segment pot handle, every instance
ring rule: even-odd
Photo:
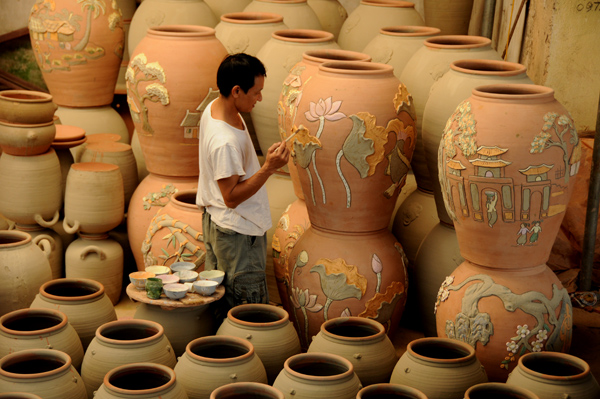
[[[96,246],[92,245],[91,245],[84,248],[80,256],[80,258],[84,261],[86,257],[92,253],[96,253],[100,259],[101,260],[105,260],[107,256],[105,252],[100,248]]]
[[[73,226],[69,226],[69,224],[66,218],[64,219],[63,220],[63,228],[67,234],[76,234],[79,230],[80,226],[80,222],[78,220],[74,221]]]
[[[56,247],[56,243],[53,237],[49,235],[45,234],[41,234],[32,238],[32,242],[36,245],[42,249],[47,258],[49,258],[52,252]]]
[[[37,223],[43,227],[49,228],[53,226],[58,222],[59,218],[60,215],[59,210],[56,210],[53,217],[50,221],[45,221],[41,215],[40,214],[36,214],[34,215],[34,219]]]
[[[27,141],[32,142],[37,140],[38,138],[38,134],[33,130],[29,130],[27,133]]]

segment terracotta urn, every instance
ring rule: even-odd
[[[359,4],[350,14],[341,27],[338,39],[338,42],[343,49],[358,51],[362,51],[369,42],[378,34],[380,29],[384,27],[400,25],[417,26],[424,26],[425,22],[415,8],[415,4],[407,1],[387,0],[361,0]]]
[[[298,399],[322,398],[349,399],[355,399],[362,386],[360,381],[353,369],[353,365],[346,359],[338,355],[326,353],[300,353],[287,359],[282,370],[273,383],[273,387],[278,389],[286,395]]]
[[[384,326],[375,320],[355,316],[353,317],[339,317],[328,320],[322,324],[319,332],[313,339],[308,349],[308,353],[321,352],[337,354],[347,359],[353,364],[355,372],[364,386],[381,383],[387,383],[398,360],[393,343],[387,335]]]
[[[255,352],[252,344],[245,339],[232,336],[217,336],[199,337],[188,344],[184,355],[180,357],[174,369],[177,379],[184,387],[190,399],[200,399],[209,397],[212,391],[224,385],[239,382],[250,382],[267,383],[267,378],[264,366]]]
[[[74,0],[56,0],[49,2],[39,0],[33,5],[29,18],[29,28],[32,47],[38,65],[42,71],[42,75],[55,103],[61,106],[76,107],[93,107],[111,104],[124,49],[124,34],[121,11],[116,1],[107,4],[95,2],[82,4]]]
[[[116,0],[122,13],[122,22],[124,33],[124,44],[123,57],[120,66],[117,80],[115,88],[115,94],[126,94],[125,80],[125,76],[129,61],[129,54],[128,37],[132,18],[138,6],[137,0]]]
[[[226,13],[220,17],[221,21],[216,25],[215,30],[216,37],[221,41],[230,54],[242,52],[255,56],[264,44],[269,41],[273,32],[285,29],[289,29],[289,27],[283,23],[283,16],[274,13],[262,12],[246,12]]]
[[[242,12],[243,10],[252,0],[205,0],[205,2],[211,9],[217,18],[219,18],[226,14],[231,13]]]
[[[369,62],[341,61],[330,61],[320,65],[319,70],[302,91],[302,98],[296,106],[296,129],[290,141],[292,146],[292,157],[297,167],[310,219],[312,225],[330,230],[347,232],[374,231],[388,227],[400,191],[405,183],[415,143],[415,121],[411,95],[403,84],[395,77],[391,66]]]
[[[94,396],[95,399],[134,399],[152,397],[159,397],[162,399],[187,399],[188,397],[184,388],[179,382],[172,368],[164,365],[150,362],[143,362],[141,363],[132,363],[116,367],[110,370],[105,376],[102,384]]]
[[[9,354],[0,359],[0,392],[26,392],[50,399],[88,399],[81,377],[73,365],[69,355],[61,351],[53,349],[28,349]]]
[[[115,310],[110,300],[105,294],[104,286],[96,281],[88,279],[72,279],[64,278],[49,281],[39,286],[39,292],[31,303],[30,308],[45,308],[59,310],[66,314],[70,323],[78,333],[85,352],[90,342],[94,338],[96,329],[103,324],[117,319]]]
[[[361,389],[357,395],[357,399],[374,399],[384,397],[388,398],[407,399],[428,399],[428,397],[422,392],[414,388],[405,385],[388,383],[381,383],[367,386]]]
[[[251,395],[253,398],[260,399],[284,399],[285,395],[281,391],[266,384],[253,382],[236,382],[238,383],[227,384],[216,389],[211,392],[210,399],[244,399]]]
[[[262,92],[262,101],[256,103],[250,114],[261,151],[264,155],[273,143],[281,141],[281,136],[278,126],[279,107],[278,103],[284,81],[288,76],[292,67],[301,60],[304,52],[309,50],[324,49],[339,49],[339,45],[335,41],[332,34],[321,30],[301,29],[285,29],[274,32],[269,40],[264,44],[256,55],[263,63],[268,71],[268,77],[265,81],[265,85]]]
[[[316,13],[323,30],[333,33],[336,41],[342,26],[348,16],[346,9],[338,0],[307,0],[308,4],[314,11]]]
[[[54,102],[51,95],[44,92],[28,90],[4,90],[0,92],[0,120],[7,122],[21,124],[42,124],[52,122],[57,106]]]
[[[84,354],[81,342],[77,333],[63,312],[51,309],[35,308],[23,308],[8,313],[0,317],[0,357],[26,349],[54,349],[64,352],[70,356],[73,365],[76,369],[80,368]]]
[[[89,398],[93,398],[93,393],[102,385],[105,375],[113,369],[119,366],[133,363],[148,362],[160,364],[173,368],[177,362],[175,355],[168,339],[164,333],[164,328],[156,322],[145,320],[131,320],[118,320],[105,323],[98,328],[86,351],[81,368],[81,376],[85,384]]]
[[[288,312],[281,308],[265,304],[245,304],[236,306],[230,310],[217,331],[217,335],[234,336],[248,340],[252,343],[254,350],[261,360],[266,370],[269,383],[273,382],[283,367],[285,360],[291,356],[301,352],[300,342],[296,331],[290,321]]]
[[[282,15],[284,24],[291,29],[299,29],[322,30],[323,28],[319,19],[312,7],[308,4],[307,0],[253,0],[244,8],[243,12],[267,12]]]
[[[45,235],[40,235],[34,239],[26,232],[1,230],[0,235],[0,263],[3,269],[3,276],[7,282],[0,292],[0,315],[27,307],[35,297],[41,285],[51,280],[52,272],[48,259],[51,253],[51,247],[52,237]]]
[[[149,28],[145,36],[133,50],[126,77],[127,85],[127,100],[148,171],[169,176],[198,176],[198,123],[205,106],[219,94],[216,84],[216,74],[218,66],[227,54],[226,49],[216,37],[214,28],[204,26],[179,25],[168,25]]]

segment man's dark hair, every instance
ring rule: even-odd
[[[258,58],[244,53],[228,55],[221,63],[217,72],[217,85],[221,94],[225,97],[229,96],[233,87],[239,85],[243,92],[247,93],[249,89],[254,86],[256,76],[266,76],[266,71],[264,66]]]

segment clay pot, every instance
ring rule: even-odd
[[[137,165],[131,146],[123,143],[107,141],[93,143],[88,143],[80,158],[80,162],[99,162],[117,165],[121,173],[123,179],[124,195],[124,209],[128,209],[129,202],[138,184]]]
[[[440,28],[443,35],[464,35],[468,34],[473,4],[473,0],[462,0],[449,2],[438,0],[428,0],[423,3],[424,9],[424,16],[425,22],[428,26],[432,26]]]
[[[554,91],[546,86],[508,84],[502,85],[479,86],[468,99],[462,102],[448,120],[440,146],[438,165],[446,210],[454,223],[462,257],[477,264],[497,268],[510,268],[536,266],[545,263],[548,259],[574,185],[580,162],[581,146],[574,123],[568,112],[554,97]],[[518,131],[519,135],[506,135],[505,131]],[[473,237],[477,237],[477,245],[473,245]]]
[[[52,273],[48,259],[51,253],[51,237],[42,234],[34,239],[26,232],[1,230],[0,235],[0,263],[3,267],[3,277],[7,283],[0,292],[0,316],[18,309],[28,307],[38,291],[41,285],[51,280]]]
[[[278,14],[284,17],[283,23],[291,29],[299,29],[322,30],[323,28],[317,15],[313,9],[309,5],[307,0],[253,0],[244,8],[244,12],[266,12]]]
[[[310,219],[312,225],[330,230],[347,232],[374,231],[388,227],[400,191],[405,181],[415,143],[413,111],[410,94],[393,74],[393,67],[369,62],[337,61],[320,64],[318,72],[304,88],[296,112],[296,124],[299,128],[295,136],[291,139],[293,160],[297,165]]]
[[[429,173],[434,181],[439,181],[438,166],[438,151],[446,123],[452,115],[459,104],[470,96],[472,89],[480,85],[499,84],[534,84],[527,75],[525,65],[503,61],[478,59],[465,59],[451,62],[450,70],[431,86],[423,113],[421,134]],[[451,224],[453,220],[447,215],[439,183],[433,185],[438,217],[446,223]]]
[[[118,320],[102,324],[96,331],[95,336],[86,350],[81,369],[81,376],[85,384],[89,398],[93,398],[93,392],[97,390],[103,382],[104,376],[112,369],[125,364],[147,362],[161,364],[173,368],[177,362],[175,355],[161,325],[155,322],[144,320]]]
[[[73,164],[67,177],[64,206],[65,212],[65,217],[63,221],[63,227],[65,231],[71,234],[78,232],[93,234],[104,233],[116,227],[122,222],[124,213],[124,201],[123,178],[117,165],[97,162],[83,162]]]
[[[0,399],[41,399],[41,397],[37,395],[23,392],[10,392],[8,393],[0,393]]]
[[[13,311],[0,317],[0,357],[26,349],[54,349],[64,352],[70,356],[73,365],[76,369],[80,368],[84,354],[83,348],[77,332],[68,321],[67,317],[61,310],[26,308]]]
[[[43,124],[52,122],[57,106],[54,102],[50,94],[38,91],[22,90],[4,90],[0,92],[0,120],[7,122],[21,124]]]
[[[527,353],[519,358],[518,364],[509,376],[506,382],[507,385],[525,388],[542,398],[557,399],[568,397],[587,399],[597,398],[600,394],[600,387],[590,369],[589,364],[580,358],[564,353],[540,352],[538,353]]]
[[[124,258],[124,253],[120,244],[116,241],[109,238],[107,234],[99,234],[95,235],[87,234],[80,234],[79,238],[70,243],[65,252],[65,277],[74,279],[81,278],[94,280],[102,284],[105,288],[105,292],[113,305],[116,305],[121,297],[122,289]]]
[[[425,157],[421,128],[424,109],[427,102],[431,86],[445,73],[449,70],[451,62],[463,59],[486,59],[501,60],[500,55],[491,47],[491,40],[485,37],[461,35],[451,36],[444,35],[427,38],[420,49],[415,52],[404,68],[400,76],[400,80],[405,83],[412,96],[416,114],[416,125],[417,143],[411,164],[418,186],[428,191],[433,191],[433,186],[439,184],[429,174]]]
[[[83,147],[87,141],[86,133],[85,130],[77,126],[59,124],[55,124],[56,130],[55,138],[51,146],[55,151],[59,161],[61,173],[61,186],[63,200],[66,186],[66,179],[71,166],[76,161],[70,149],[78,146]]]
[[[300,344],[297,333],[289,319],[289,314],[284,309],[266,304],[242,304],[229,310],[226,318],[217,331],[217,335],[234,336],[248,340],[253,346],[256,353],[260,358],[266,370],[269,383],[273,382],[283,367],[285,360],[291,356],[300,353]]]
[[[477,358],[474,349],[468,344],[448,338],[422,338],[411,341],[407,346],[407,350],[400,358],[396,364],[389,383],[405,385],[417,389],[425,394],[430,399],[444,397],[450,399],[463,399],[466,390],[476,384],[487,382],[486,372]]]
[[[372,59],[366,54],[352,51],[337,49],[315,49],[306,51],[302,54],[302,58],[297,64],[292,67],[284,81],[279,97],[278,105],[279,117],[278,123],[281,139],[289,138],[294,132],[296,127],[297,106],[301,98],[303,89],[318,71],[319,66],[324,63],[330,61],[360,61],[367,62]],[[299,199],[305,199],[300,183],[297,167],[292,157],[290,159],[287,166],[294,185],[294,192]]]
[[[187,399],[188,397],[185,390],[176,378],[175,372],[169,367],[159,364],[147,362],[145,363],[133,363],[119,366],[109,371],[105,376],[102,384],[94,396],[95,399],[132,399],[152,397],[159,397],[162,399]]]
[[[46,152],[49,148],[55,136],[56,129],[53,121],[37,124],[27,124],[15,123],[4,121],[0,121],[0,144],[3,153],[19,156],[28,156],[41,154]]]
[[[264,44],[256,56],[262,61],[268,71],[268,75],[262,93],[262,101],[256,103],[250,114],[256,133],[261,152],[266,155],[268,149],[273,143],[281,141],[282,137],[278,127],[278,115],[280,114],[278,102],[281,94],[283,84],[295,64],[302,60],[302,56],[305,51],[321,49],[339,49],[339,45],[335,41],[332,33],[319,30],[299,29],[284,29],[273,33],[271,39]]]
[[[101,12],[93,6],[85,7],[73,0],[55,0],[50,7],[42,3],[33,5],[29,19],[29,29],[32,46],[36,60],[55,103],[62,106],[81,107],[90,107],[110,105],[113,99],[115,86],[124,49],[124,31],[122,26],[121,11],[116,2],[106,5]]]
[[[427,26],[397,26],[382,27],[379,32],[361,51],[371,56],[374,62],[388,64],[394,66],[394,73],[399,79],[404,68],[414,53],[420,49],[427,38],[433,37],[439,35],[441,29]]]
[[[217,18],[219,18],[226,14],[240,12],[252,1],[250,0],[205,0],[205,2],[211,9]]]
[[[127,214],[127,232],[133,255],[135,259],[138,270],[143,271],[146,266],[144,257],[142,253],[147,232],[151,222],[159,210],[166,206],[174,193],[188,189],[197,189],[198,185],[198,176],[186,177],[165,176],[151,173],[140,182],[131,198]]]
[[[436,315],[437,335],[467,342],[475,348],[478,359],[486,369],[490,381],[504,382],[520,357],[525,353],[543,351],[568,352],[572,336],[572,305],[568,294],[554,273],[544,264],[533,267],[517,267],[512,269],[483,267],[465,261],[446,278],[439,289],[435,305]]]
[[[114,142],[123,142],[121,136],[115,133],[96,133],[85,137],[88,139],[76,148],[75,154],[73,155],[77,162],[81,162],[81,157],[88,145],[93,144],[99,143]]]
[[[241,338],[230,336],[211,336],[195,339],[188,344],[184,355],[180,357],[174,369],[179,382],[183,385],[190,399],[196,399],[207,398],[214,389],[235,382],[252,382],[267,383],[267,376],[261,360],[256,354],[251,343]]]
[[[50,149],[43,154],[25,157],[11,155],[4,152],[0,158],[0,186],[5,187],[10,187],[10,189],[0,190],[0,207],[4,216],[17,223],[29,225],[38,224],[44,227],[50,227],[58,221],[59,211],[62,207],[61,178],[61,173],[59,160],[54,150]]]
[[[363,233],[346,233],[325,231],[312,225],[299,239],[291,252],[288,265],[290,306],[287,310],[298,331],[302,347],[307,348],[312,337],[318,333],[323,322],[339,316],[352,316],[367,317],[376,320],[385,326],[388,334],[392,334],[402,314],[406,297],[407,279],[402,248],[387,228],[375,232]]]
[[[202,0],[149,0],[142,4],[140,3],[133,16],[128,34],[128,46],[130,57],[134,54],[135,49],[147,34],[148,29],[162,26],[175,25],[196,25],[214,28],[219,21],[217,16],[213,12],[206,2]]]
[[[284,368],[277,377],[272,386],[283,392],[288,393],[297,399],[321,398],[350,399],[355,399],[357,394],[362,387],[359,379],[354,372],[352,363],[340,356],[327,353],[301,353],[288,358],[284,364]]]
[[[378,34],[380,29],[384,27],[400,25],[415,26],[424,26],[425,23],[419,14],[415,9],[415,4],[407,1],[385,0],[361,0],[359,5],[353,10],[343,24],[338,38],[338,42],[342,48],[347,50],[362,51],[369,42]]]
[[[384,326],[375,320],[359,317],[338,317],[322,323],[320,331],[313,339],[308,349],[308,353],[315,352],[333,353],[342,356],[353,364],[355,373],[359,378],[363,386],[389,382],[393,370],[398,360],[394,346],[390,339],[386,334]]]
[[[225,14],[220,17],[221,21],[215,26],[216,37],[223,43],[229,54],[241,52],[256,56],[261,47],[270,39],[273,32],[284,29],[288,29],[288,26],[283,23],[283,18],[280,14],[261,12],[237,12]]]
[[[214,29],[206,26],[178,25],[167,25],[148,29],[146,34],[132,53],[127,75],[127,99],[143,153],[148,171],[169,176],[198,176],[198,123],[205,106],[218,95],[216,80],[217,68],[227,54],[226,49],[216,37]]]
[[[307,0],[309,6],[313,9],[317,16],[322,27],[322,29],[333,34],[336,41],[342,26],[348,16],[346,9],[338,0]]]
[[[244,399],[250,397],[258,399],[284,399],[285,395],[277,389],[265,384],[253,382],[239,382],[237,383],[227,384],[216,389],[211,392],[210,399]]]
[[[70,323],[78,333],[85,352],[90,342],[94,338],[96,329],[103,324],[117,319],[113,305],[105,294],[104,286],[96,281],[87,279],[71,279],[66,278],[51,280],[41,285],[39,292],[31,304],[30,308],[48,308],[62,311],[66,314]]]
[[[151,221],[147,229],[145,238],[142,244],[141,252],[146,266],[157,265],[169,266],[174,263],[183,261],[196,263],[198,271],[204,270],[204,262],[206,251],[202,235],[202,212],[196,204],[197,189],[186,189],[173,194],[170,199],[163,208],[159,210]]]
[[[148,171],[145,164],[145,160],[143,154],[139,141],[138,133],[134,130],[131,140],[132,151],[133,151],[136,160],[138,175],[138,183],[142,181],[146,177],[148,176]]]
[[[39,236],[42,236],[48,240],[50,244],[50,254],[48,258],[52,273],[52,279],[60,278],[64,276],[64,249],[63,240],[57,232],[49,228],[44,228],[38,225],[24,225],[16,223],[14,227],[16,230],[24,232],[30,235],[34,239]],[[51,239],[47,239],[49,235]]]
[[[375,384],[362,388],[357,395],[357,399],[375,399],[383,397],[389,398],[408,399],[428,399],[426,395],[420,391],[414,388],[398,384],[380,383],[382,384]]]
[[[478,384],[468,389],[465,393],[464,399],[482,399],[499,398],[522,399],[540,399],[537,395],[530,391],[521,387],[512,386],[501,383],[481,383],[483,384]]]

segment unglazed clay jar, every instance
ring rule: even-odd
[[[55,125],[53,121],[38,124],[24,123],[16,123],[0,120],[0,144],[3,153],[19,156],[28,156],[42,154],[48,151],[55,137],[56,129]]]
[[[82,379],[73,365],[69,355],[61,351],[53,349],[27,349],[4,356],[0,360],[0,392],[28,392],[49,399],[88,399]]]
[[[250,396],[257,399],[284,399],[285,395],[281,391],[266,384],[251,382],[239,382],[225,385],[216,389],[211,392],[210,399],[245,399]]]
[[[26,90],[4,90],[0,92],[0,119],[6,122],[24,124],[40,124],[52,122],[57,106],[53,101],[51,95],[45,92]]]
[[[67,317],[63,312],[51,309],[35,308],[26,308],[13,311],[0,317],[0,358],[11,353],[27,349],[45,349],[50,348],[64,352],[70,356],[73,365],[76,369],[80,368],[84,354],[83,348],[77,332],[68,321]]]
[[[323,28],[315,11],[311,8],[306,0],[253,0],[244,8],[244,12],[266,12],[278,14],[284,17],[283,23],[291,29],[301,29],[322,30]]]
[[[380,29],[384,27],[397,25],[420,26],[425,25],[424,21],[415,9],[415,4],[407,1],[387,0],[362,0],[358,6],[350,14],[343,24],[338,37],[338,41],[341,48],[349,50],[362,51],[369,42],[378,34]]]
[[[442,398],[455,399],[463,399],[466,390],[476,384],[487,382],[486,372],[477,358],[474,349],[466,343],[446,338],[422,338],[411,341],[407,346],[407,350],[400,358],[395,366],[389,383],[405,385],[417,389],[425,394],[430,399]]]
[[[473,1],[469,0],[457,0],[452,2],[438,1],[423,1],[423,7],[425,23],[429,26],[434,26],[440,28],[443,35],[467,35],[472,11]]]
[[[227,54],[226,49],[216,37],[214,28],[205,26],[179,25],[169,25],[150,28],[144,37],[131,53],[131,59],[126,76],[127,86],[127,99],[148,172],[171,176],[198,176],[198,124],[202,113],[206,105],[218,96],[216,81],[217,68]]]
[[[464,397],[466,399],[510,398],[513,399],[541,399],[540,397],[529,390],[521,387],[513,386],[502,383],[484,383],[475,385],[467,390]]]
[[[230,13],[242,12],[245,7],[252,1],[250,0],[205,0],[205,2],[211,9],[217,18],[219,18],[224,15]]]
[[[405,385],[386,383],[381,383],[379,384],[375,384],[362,388],[357,395],[357,399],[378,399],[383,397],[401,399],[428,399],[426,395],[417,389]]]
[[[110,105],[113,99],[115,87],[124,50],[124,34],[121,11],[116,1],[103,5],[101,12],[93,7],[81,7],[80,2],[73,0],[55,0],[50,7],[43,2],[34,4],[30,13],[29,22],[30,39],[36,60],[55,103],[62,106],[79,107],[90,107]],[[47,27],[53,24],[61,28],[55,33],[50,33]]]
[[[164,333],[164,328],[156,322],[145,320],[118,320],[105,323],[96,330],[95,336],[86,350],[81,369],[81,374],[87,390],[89,399],[93,397],[93,392],[99,388],[103,381],[106,374],[112,369],[125,364],[147,362],[161,364],[173,368],[177,362],[174,352],[167,337]]]
[[[342,356],[352,363],[355,371],[363,386],[379,383],[387,383],[398,360],[394,346],[386,334],[384,326],[375,320],[359,317],[338,317],[324,322],[319,333],[314,337],[308,349],[308,353],[317,352],[333,353]]]
[[[308,4],[315,12],[321,24],[323,30],[333,33],[336,41],[342,26],[348,16],[346,9],[338,0],[307,0]]]
[[[30,235],[34,240],[38,236],[42,235],[51,237],[51,239],[46,238],[50,243],[50,255],[48,258],[52,272],[52,279],[64,277],[64,247],[62,237],[56,232],[50,228],[44,228],[38,225],[24,225],[16,223],[14,227],[17,231],[22,231]]]
[[[241,52],[255,56],[263,45],[270,39],[273,32],[284,29],[290,28],[283,23],[283,17],[279,14],[263,12],[237,12],[225,14],[220,17],[221,21],[215,28],[216,37],[221,41],[230,54]]]

